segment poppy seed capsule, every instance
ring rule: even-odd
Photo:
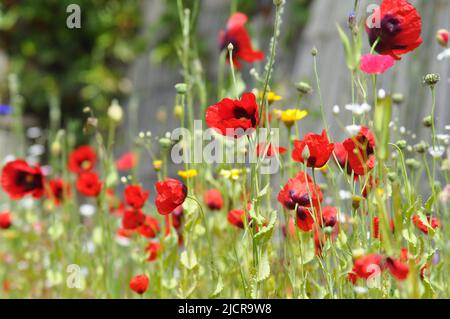
[[[186,93],[187,89],[187,85],[184,83],[179,83],[175,85],[176,92],[181,95]]]
[[[423,120],[422,122],[425,127],[432,127],[433,121],[432,117],[430,116],[426,116]]]
[[[403,103],[404,102],[404,98],[403,94],[399,93],[396,93],[392,95],[392,99],[393,103],[399,105]]]

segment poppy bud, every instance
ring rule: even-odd
[[[317,48],[314,47],[311,51],[311,55],[315,57],[316,55],[317,57],[318,52]]]
[[[302,153],[302,157],[304,161],[307,161],[309,159],[310,155],[309,147],[306,145],[303,150]]]
[[[422,122],[425,127],[432,127],[433,121],[432,117],[430,116],[426,116],[423,120]]]
[[[179,105],[176,105],[174,108],[174,116],[179,119],[182,119],[184,114],[183,106]]]
[[[171,140],[168,138],[164,137],[159,140],[159,142],[161,147],[165,149],[166,149],[170,148],[171,144]]]
[[[131,289],[137,293],[139,294],[143,294],[147,290],[149,282],[149,278],[145,275],[138,275],[131,279],[129,284]]]
[[[59,141],[54,141],[51,145],[51,151],[52,155],[57,156],[60,154],[61,150],[61,145]]]
[[[280,5],[284,4],[284,0],[273,0],[273,4],[276,6],[282,6]]]
[[[107,111],[108,116],[112,121],[116,123],[120,123],[123,117],[123,110],[116,99],[114,99],[109,107]]]
[[[415,145],[414,144],[414,149],[417,153],[422,154],[426,152],[427,146],[425,142],[423,141],[419,143]]]
[[[182,95],[186,93],[187,89],[187,85],[184,83],[179,83],[175,85],[175,87],[177,94],[178,94]]]
[[[431,73],[433,74],[428,74],[424,76],[423,80],[424,84],[431,86],[433,86],[437,84],[440,80],[440,75],[436,73]]]
[[[233,51],[234,47],[232,43],[230,42],[227,47],[228,51],[231,51],[229,52]]]
[[[394,172],[389,172],[387,175],[387,176],[389,180],[389,181],[393,182],[396,181],[397,177],[397,174]]]
[[[407,146],[407,142],[404,140],[401,140],[397,141],[396,145],[402,150],[404,150]]]
[[[436,38],[439,44],[444,47],[448,47],[449,37],[449,31],[445,29],[441,29],[437,31]]]
[[[405,163],[409,168],[413,170],[416,170],[421,167],[420,166],[421,164],[416,159],[410,158],[411,159],[406,159]]]
[[[303,95],[307,95],[311,93],[312,91],[312,87],[306,82],[300,82],[296,84],[296,88],[299,93]]]
[[[395,93],[392,95],[392,99],[393,103],[399,105],[403,103],[404,99],[404,98],[403,94],[399,93]]]

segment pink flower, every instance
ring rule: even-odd
[[[380,55],[366,54],[361,57],[360,65],[360,69],[364,72],[368,74],[381,74],[385,72],[392,67],[395,63],[395,59],[389,55]]]

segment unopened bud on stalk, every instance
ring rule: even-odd
[[[407,147],[407,143],[406,140],[401,140],[397,141],[396,145],[402,150],[403,150]]]
[[[446,48],[448,47],[449,39],[449,31],[445,29],[441,29],[437,31],[436,38],[438,42],[442,47]]]
[[[116,99],[114,99],[109,107],[107,111],[108,116],[112,121],[116,123],[116,124],[121,122],[123,117],[123,110]]]
[[[348,25],[350,30],[354,30],[355,27],[357,22],[356,20],[356,16],[354,12],[351,12],[348,17]]]
[[[316,55],[317,57],[318,51],[316,47],[315,46],[311,51],[311,55],[315,57]]]
[[[312,87],[306,82],[302,82],[304,81],[297,83],[296,86],[297,91],[302,95],[307,95],[311,93],[312,91]]]
[[[170,139],[165,137],[161,138],[160,138],[159,142],[160,146],[164,149],[169,149],[171,145],[172,144]]]
[[[405,163],[407,167],[408,167],[413,170],[415,170],[419,169],[421,165],[420,162],[413,158],[409,158],[411,159],[406,159]]]
[[[424,76],[423,80],[424,84],[431,86],[435,86],[440,80],[440,75],[436,73],[431,73],[433,74],[428,74]]]
[[[184,113],[183,106],[179,105],[176,105],[174,108],[174,115],[176,118],[181,120],[183,117]]]
[[[61,150],[61,142],[60,144],[59,140],[55,140],[51,145],[51,152],[53,156],[58,156],[60,154]]]
[[[399,93],[396,93],[392,95],[392,99],[393,103],[399,105],[403,103],[404,102],[404,98],[403,94]]]
[[[430,116],[426,116],[423,120],[422,122],[425,127],[432,127],[433,121],[432,117]]]
[[[87,113],[91,112],[91,108],[88,106],[87,106],[83,108],[83,113]]]
[[[187,85],[184,83],[179,83],[175,85],[175,87],[177,94],[183,95],[184,94],[187,92]]]
[[[415,145],[414,144],[414,149],[417,153],[422,154],[426,152],[427,146],[425,142],[423,141],[421,141],[421,142]]]
[[[393,182],[397,180],[397,174],[394,172],[389,172],[387,175],[388,178],[390,182]]]
[[[307,161],[309,159],[310,155],[309,147],[306,145],[303,150],[302,153],[302,157],[304,161]]]
[[[273,4],[276,6],[282,6],[280,5],[284,4],[284,0],[273,0]]]
[[[230,42],[227,47],[228,51],[233,51],[234,47],[232,43]]]

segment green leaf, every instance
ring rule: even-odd
[[[409,229],[404,229],[403,228],[402,233],[403,238],[413,245],[415,248],[417,244],[417,239],[414,233],[412,231],[411,233],[407,230]]]
[[[222,276],[219,275],[215,291],[212,293],[210,297],[215,297],[219,295],[222,291],[224,287]]]
[[[182,252],[180,257],[180,261],[183,266],[189,270],[193,270],[194,268],[198,266],[198,263],[196,255],[194,251],[191,251],[189,254],[186,250]]]
[[[345,33],[339,25],[337,23],[337,28],[341,41],[343,44],[345,52],[346,62],[348,68],[352,70],[354,69],[353,63],[352,48],[349,39]]]
[[[257,276],[256,278],[257,282],[260,282],[266,280],[270,275],[270,265],[269,261],[268,254],[267,250],[265,250],[261,257],[261,258],[259,261]]]
[[[275,226],[277,218],[277,212],[275,211],[271,211],[269,219],[270,217],[269,222],[267,226],[262,226],[262,227],[254,236],[256,242],[259,246],[263,246],[268,242],[270,241],[273,235],[274,226]]]

